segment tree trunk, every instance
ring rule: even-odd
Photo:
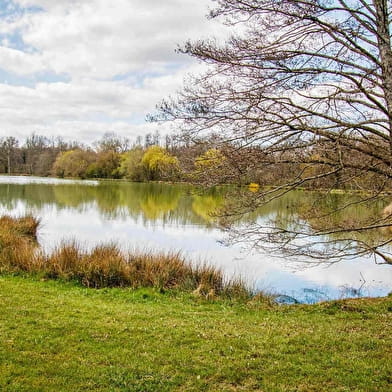
[[[10,176],[11,172],[11,152],[12,151],[8,150],[7,159],[7,164],[8,168],[7,168],[8,170],[7,171]]]

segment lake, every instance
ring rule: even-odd
[[[175,185],[148,183],[78,181],[47,178],[0,176],[0,214],[22,215],[28,213],[41,218],[42,224],[39,233],[39,243],[49,251],[63,240],[76,240],[88,248],[103,242],[116,242],[124,249],[137,249],[179,251],[193,262],[210,263],[222,268],[228,276],[241,276],[257,289],[294,298],[301,302],[311,303],[323,300],[362,296],[385,296],[392,290],[392,266],[376,265],[372,258],[361,258],[340,262],[329,266],[298,264],[287,258],[277,258],[265,253],[245,249],[240,245],[224,245],[226,234],[218,229],[210,213],[223,204],[225,188],[216,188],[204,192],[200,189],[189,185]],[[237,224],[242,225],[247,219],[263,220],[272,214],[286,214],[292,198],[311,197],[311,193],[300,192],[276,201],[264,211],[257,211]]]

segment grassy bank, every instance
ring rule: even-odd
[[[286,391],[390,391],[392,383],[391,367],[392,359],[392,298],[350,300],[307,306],[277,307],[256,302],[238,303],[221,300],[211,302],[190,295],[167,292],[163,294],[155,289],[110,289],[94,290],[69,283],[16,276],[2,275],[0,281],[0,391],[6,392],[99,391]]]

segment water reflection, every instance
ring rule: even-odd
[[[221,267],[230,275],[240,275],[261,289],[292,297],[301,302],[315,302],[319,300],[362,295],[385,295],[391,290],[392,270],[391,266],[376,266],[372,260],[362,259],[334,265],[329,268],[321,266],[299,270],[293,267],[290,260],[274,259],[269,255],[255,252],[242,252],[240,246],[224,247],[220,242],[225,236],[216,228],[211,214],[223,205],[226,188],[216,188],[203,193],[197,188],[187,185],[144,184],[120,182],[77,182],[36,179],[1,177],[0,182],[0,212],[19,215],[30,212],[42,218],[43,224],[40,234],[40,242],[49,250],[62,239],[77,239],[88,247],[102,241],[115,241],[127,247],[179,250],[191,259],[202,262],[206,260]],[[300,207],[315,204],[326,210],[350,202],[345,195],[331,195],[330,199],[319,200],[317,193],[295,192],[271,203],[266,207],[242,218],[237,224],[249,223],[269,219],[280,220],[290,224],[298,215],[308,220],[306,209]],[[380,201],[379,205],[360,210],[353,205],[352,216],[362,219],[382,211],[386,202]],[[327,219],[344,219],[344,217],[334,216]],[[366,280],[365,286],[362,277]]]
[[[158,221],[164,224],[171,222],[176,222],[183,225],[194,224],[192,225],[210,226],[212,221],[211,212],[220,206],[223,201],[224,190],[214,189],[202,194],[199,189],[186,185],[178,185],[126,183],[104,182],[97,185],[83,184],[67,184],[8,184],[0,183],[0,203],[2,207],[11,210],[22,200],[27,210],[36,211],[50,205],[55,205],[59,210],[72,208],[82,213],[90,209],[93,204],[104,219],[118,219],[130,217],[150,223]]]

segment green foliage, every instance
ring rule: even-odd
[[[147,175],[147,179],[150,180],[175,179],[178,175],[179,171],[178,159],[170,154],[163,148],[159,146],[150,146],[144,154],[142,160],[142,164]]]
[[[121,157],[120,154],[112,150],[108,150],[97,153],[95,161],[87,168],[86,173],[86,177],[93,178],[119,178],[120,174],[119,170]]]
[[[143,149],[139,146],[126,152],[121,155],[121,160],[119,170],[120,176],[127,179],[134,181],[144,181],[145,177],[144,169],[142,164],[142,160],[144,153]]]
[[[101,151],[97,153],[91,150],[86,149],[78,149],[59,153],[53,166],[52,172],[57,176],[62,177],[95,178],[119,178],[120,154],[113,150]]]
[[[61,152],[57,157],[52,170],[55,175],[59,177],[71,177],[86,178],[90,165],[95,161],[96,157],[96,153],[90,150],[74,149],[76,150],[65,151],[67,152]]]

